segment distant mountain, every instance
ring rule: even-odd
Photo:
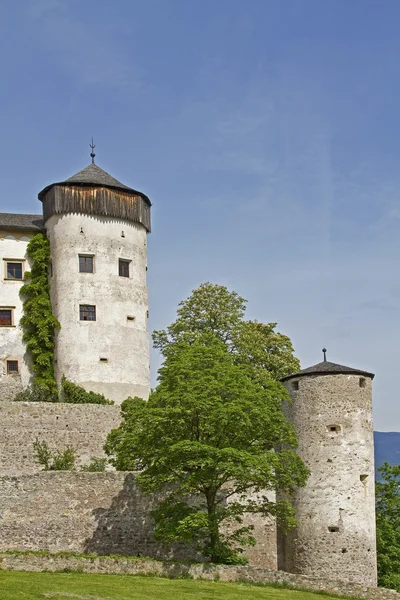
[[[400,432],[374,432],[375,450],[375,469],[377,470],[384,462],[388,462],[389,464],[396,465],[400,464]],[[379,479],[379,474],[376,470],[376,478]]]

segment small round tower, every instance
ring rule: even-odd
[[[147,262],[146,237],[150,229],[150,200],[146,195],[122,184],[95,164],[92,151],[92,164],[67,180],[49,185],[40,192],[38,197],[42,201],[44,221],[51,248],[50,282],[53,311],[62,326],[56,335],[55,371],[58,384],[63,376],[89,390],[101,393],[118,403],[130,396],[148,397],[150,381],[148,325],[148,297],[146,279]]]
[[[372,386],[373,374],[327,361],[325,349],[323,362],[285,378],[283,382],[291,397],[292,402],[284,407],[287,418],[293,423],[298,439],[298,453],[311,472],[306,487],[297,489],[293,498],[297,527],[286,535],[278,533],[278,568],[283,571],[312,575],[332,580],[352,581],[372,586],[377,585],[375,513],[374,474],[374,448],[372,414]]]

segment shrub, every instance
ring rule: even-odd
[[[59,402],[59,398],[57,393],[53,390],[50,390],[41,386],[37,384],[33,384],[33,385],[29,387],[18,393],[14,398],[14,402]]]
[[[81,468],[82,471],[91,472],[104,472],[106,468],[107,460],[106,458],[101,458],[91,457],[91,462],[87,465],[83,465]]]
[[[35,452],[36,461],[41,465],[45,471],[55,470],[60,471],[71,471],[75,469],[76,451],[72,446],[68,445],[62,450],[58,450],[53,453],[50,449],[46,441],[40,441],[37,437],[33,445]]]
[[[66,403],[81,404],[90,404],[113,405],[113,401],[107,399],[103,394],[87,391],[82,387],[75,384],[69,381],[63,376],[61,384],[61,401]]]

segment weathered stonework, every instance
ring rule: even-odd
[[[47,550],[52,552],[65,551],[103,555],[115,554],[131,556],[142,555],[160,558],[177,559],[202,559],[188,548],[177,546],[166,549],[153,538],[153,523],[150,513],[159,499],[158,495],[146,496],[137,489],[134,473],[110,472],[104,473],[70,472],[42,472],[34,475],[0,477],[0,550]],[[276,570],[276,533],[274,521],[259,517],[256,523],[258,536],[261,543],[252,549],[247,555],[251,564]]]
[[[57,403],[38,403],[2,402],[0,406],[0,475],[16,475],[37,473],[40,469],[39,465],[35,462],[33,444],[36,438],[46,441],[52,450],[62,449],[69,444],[77,450],[77,465],[86,464],[90,462],[91,457],[105,457],[103,448],[107,434],[120,423],[120,406],[80,405]]]
[[[298,527],[285,535],[279,536],[279,551],[278,566],[284,571],[313,575],[317,573],[323,578],[339,578],[375,586],[377,580],[376,559],[374,460],[372,413],[372,379],[352,374],[334,374],[336,375],[305,376],[287,381],[286,385],[292,398],[285,408],[288,419],[292,422],[297,433],[299,445],[298,452],[312,473],[305,488],[296,489],[294,503]]]

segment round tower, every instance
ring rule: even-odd
[[[63,376],[86,389],[101,393],[118,403],[130,396],[148,397],[150,381],[148,325],[148,297],[146,279],[147,262],[146,237],[150,229],[150,200],[144,194],[122,184],[96,165],[92,154],[92,164],[67,180],[46,186],[38,195],[43,204],[43,215],[51,250],[50,282],[53,311],[62,326],[56,334],[55,371],[58,384]]]
[[[312,575],[332,580],[352,581],[372,586],[377,585],[375,513],[374,474],[374,448],[372,414],[372,386],[373,374],[326,361],[325,349],[323,362],[285,378],[283,382],[289,392],[292,402],[284,407],[287,418],[293,423],[298,439],[298,452],[311,473],[305,488],[297,489],[293,498],[297,527],[286,535],[278,533],[278,568],[283,571]]]

